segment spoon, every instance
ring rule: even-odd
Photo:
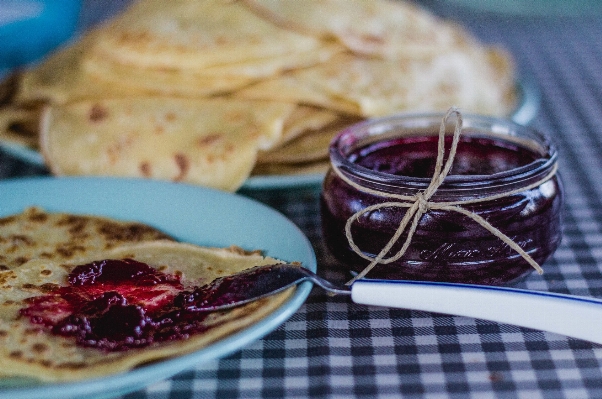
[[[602,300],[593,298],[505,287],[436,282],[359,279],[350,286],[338,285],[324,279],[299,265],[284,263],[251,268],[235,275],[217,279],[205,287],[203,299],[195,304],[196,311],[218,311],[238,306],[276,293],[305,281],[310,281],[334,295],[350,295],[353,302],[359,304],[409,309],[463,316],[557,333],[567,336],[602,344]]]

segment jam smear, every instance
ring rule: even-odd
[[[120,351],[146,347],[154,343],[185,339],[191,335],[205,331],[210,327],[203,323],[209,313],[200,309],[207,303],[224,303],[232,300],[228,295],[227,289],[215,289],[211,284],[185,290],[178,276],[161,272],[143,263],[130,259],[108,259],[74,267],[68,278],[68,286],[57,288],[48,295],[31,298],[28,306],[20,311],[21,315],[29,318],[31,322],[42,325],[54,334],[67,337],[74,337],[79,346],[92,347],[107,351]]]
[[[432,178],[435,169],[437,154],[438,136],[418,136],[414,137],[405,137],[376,143],[362,148],[349,155],[349,160],[359,165],[375,171],[402,176],[422,178]],[[462,136],[459,142],[450,175],[489,175],[509,170],[526,165],[536,160],[540,157],[532,151],[509,142],[478,137]],[[445,137],[446,153],[448,155],[452,139],[451,137]]]
[[[196,288],[192,291],[184,292],[177,298],[177,305],[188,310],[196,310],[227,305],[248,299],[247,293],[251,290],[254,283],[258,275],[267,273],[261,269],[257,269],[257,271],[253,271],[242,276],[230,276],[219,278],[209,284]]]

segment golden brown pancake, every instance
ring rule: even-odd
[[[409,58],[391,60],[387,59],[360,57],[349,54],[338,54],[326,62],[306,69],[292,71],[286,75],[263,81],[238,91],[237,95],[244,98],[259,99],[273,98],[275,92],[279,100],[308,104],[344,111],[363,117],[386,116],[400,111],[413,112],[444,111],[452,104],[475,113],[494,114],[500,116],[510,113],[513,103],[508,99],[515,89],[511,65],[498,62],[504,58],[499,53],[490,51],[446,49],[429,59]]]
[[[135,67],[150,68],[197,69],[277,57],[308,52],[320,48],[320,41],[310,36],[302,35],[283,29],[264,19],[257,16],[239,1],[209,0],[196,1],[182,0],[174,0],[167,2],[160,0],[146,0],[135,4],[100,32],[94,50],[117,62]],[[304,57],[298,57],[299,62],[304,65]]]
[[[456,25],[440,19],[423,9],[408,2],[388,0],[303,0],[242,0],[259,15],[283,27],[325,40],[336,40],[355,53],[386,58],[412,58],[429,57],[440,52],[444,48],[468,45],[472,39],[463,29]]]
[[[257,166],[273,164],[287,164],[296,165],[312,162],[324,162],[328,160],[329,156],[329,145],[332,140],[341,130],[355,122],[360,122],[359,118],[339,115],[339,118],[333,120],[328,124],[323,125],[313,131],[306,129],[303,134],[298,136],[282,145],[270,150],[260,151],[257,161]]]
[[[129,244],[151,240],[172,240],[169,236],[162,232],[142,223],[120,221],[94,216],[47,212],[41,208],[31,207],[18,214],[0,218],[0,270],[12,270],[34,259],[41,259],[60,263],[67,262],[77,262],[82,259],[94,258],[98,254],[123,244]]]
[[[145,347],[133,347],[126,350],[109,350],[77,344],[75,337],[53,334],[41,324],[35,324],[27,317],[20,314],[20,310],[35,302],[35,298],[56,293],[59,288],[68,286],[67,276],[77,263],[60,263],[55,260],[34,259],[14,269],[0,271],[0,358],[3,376],[19,376],[30,377],[46,381],[72,381],[124,372],[139,365],[196,351],[220,339],[255,323],[273,311],[291,294],[292,290],[230,310],[212,313],[201,323],[206,330],[181,339],[160,342],[156,341]],[[276,259],[264,257],[257,253],[243,252],[237,249],[207,248],[187,244],[162,241],[150,241],[145,243],[119,246],[78,261],[82,263],[101,259],[134,259],[145,263],[159,271],[180,277],[184,289],[205,284],[217,277],[225,276],[258,265],[279,263]],[[61,318],[68,317],[69,309],[55,316]]]
[[[248,177],[254,165],[259,148],[268,148],[280,140],[285,118],[295,109],[293,104],[264,101],[232,100],[221,98],[190,100],[192,99],[157,97],[138,97],[74,102],[63,105],[49,106],[46,111],[41,136],[41,147],[47,163],[55,175],[99,175],[140,177],[193,183],[231,191],[237,190]]]

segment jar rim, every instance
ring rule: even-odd
[[[431,178],[396,175],[367,168],[349,160],[350,151],[344,149],[357,149],[366,145],[400,136],[404,129],[412,128],[433,129],[431,135],[437,136],[441,122],[446,115],[443,113],[404,113],[370,119],[352,125],[339,132],[331,142],[329,150],[331,163],[344,173],[357,179],[393,188],[398,187],[423,190],[429,185]],[[510,120],[496,117],[473,114],[462,114],[463,130],[469,129],[476,130],[481,134],[488,135],[500,140],[509,142],[533,149],[535,153],[541,154],[541,158],[525,165],[489,175],[448,175],[437,191],[448,192],[468,190],[487,190],[536,178],[550,171],[556,165],[558,155],[556,145],[548,136],[533,128],[518,124]],[[527,140],[538,149],[516,143]],[[384,140],[378,140],[379,136],[386,136]],[[397,134],[385,135],[392,132]]]

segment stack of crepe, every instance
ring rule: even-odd
[[[328,164],[328,143],[345,126],[367,118],[402,112],[442,112],[454,105],[466,112],[504,116],[513,110],[515,99],[514,66],[505,51],[482,44],[460,27],[403,1],[373,0],[144,0],[134,3],[125,12],[88,33],[39,64],[6,80],[0,93],[0,137],[39,149],[51,171],[57,175],[106,175],[143,177],[187,182],[235,192],[250,175],[313,173],[324,171]]]

